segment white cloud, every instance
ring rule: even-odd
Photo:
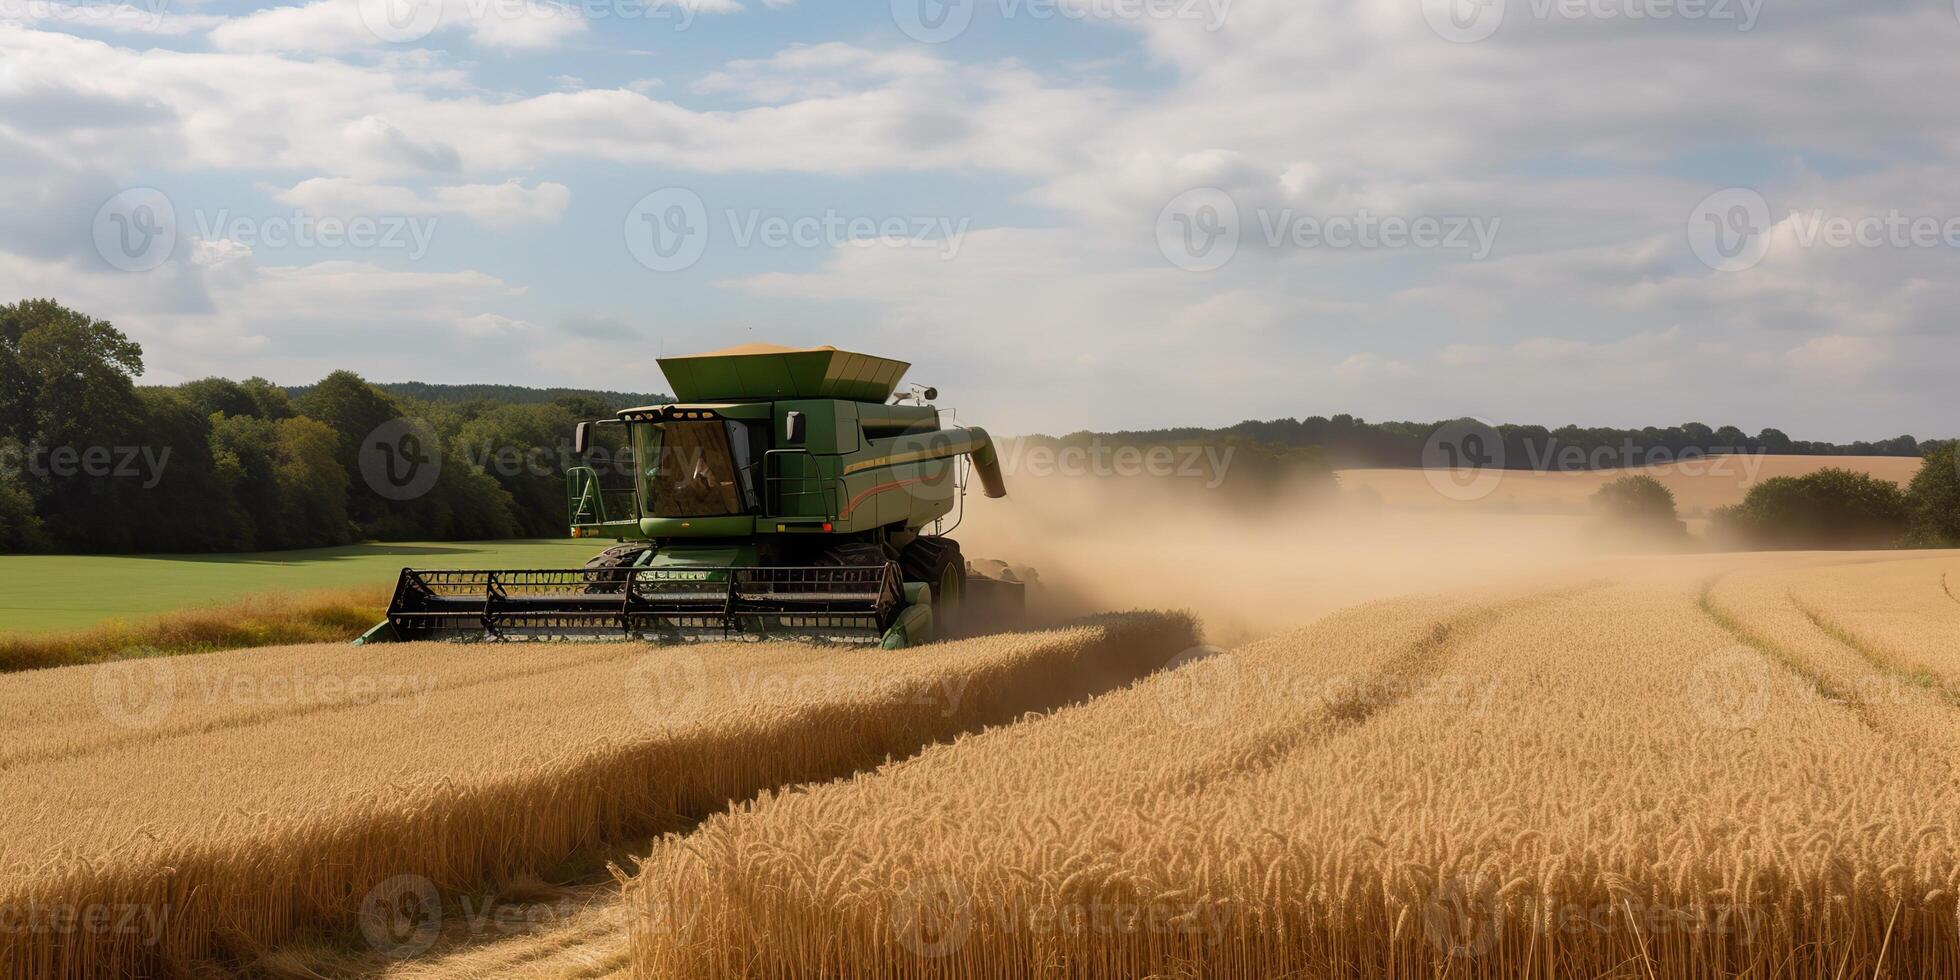
[[[1827,335],[1811,339],[1787,352],[1784,356],[1798,374],[1806,379],[1855,380],[1867,376],[1888,359],[1889,353],[1885,346],[1875,338],[1864,336]]]
[[[527,290],[483,273],[405,270],[364,262],[337,260],[290,266],[262,266],[247,248],[223,241],[194,244],[157,271],[139,275],[100,270],[78,261],[35,261],[0,252],[0,289],[8,296],[53,295],[70,305],[110,320],[145,347],[148,381],[165,383],[214,374],[311,380],[340,365],[380,378],[402,379],[426,374],[431,364],[455,371],[451,379],[496,374],[511,353],[507,348],[490,349],[463,341],[523,337],[532,331],[516,310]],[[548,349],[549,337],[533,342]]]
[[[1745,33],[1710,22],[1592,23],[1535,18],[1520,2],[1494,39],[1453,45],[1430,32],[1416,3],[1233,3],[1222,30],[1172,18],[1102,24],[1137,39],[1151,74],[1142,90],[1011,61],[959,62],[971,48],[814,43],[729,62],[706,74],[520,97],[554,83],[546,68],[498,92],[471,62],[372,43],[343,0],[253,13],[212,33],[219,52],[140,51],[40,31],[0,28],[0,127],[47,206],[75,209],[112,175],[144,171],[318,174],[279,195],[308,208],[459,214],[495,229],[566,219],[569,188],[533,177],[557,164],[624,164],[682,182],[697,173],[853,177],[915,171],[970,178],[982,204],[1034,208],[1042,228],[974,230],[954,262],[886,250],[840,249],[815,271],[749,256],[728,281],[736,304],[790,303],[834,318],[865,345],[921,351],[945,378],[964,378],[1003,415],[1050,420],[1092,412],[1160,414],[1160,422],[1319,411],[1650,421],[1659,404],[1801,429],[1805,416],[1840,428],[1861,411],[1937,412],[1939,389],[1924,377],[1954,346],[1951,310],[1960,305],[1953,250],[1800,248],[1783,220],[1764,262],[1747,272],[1717,273],[1695,262],[1684,238],[1690,209],[1727,182],[1757,183],[1775,207],[1960,216],[1960,101],[1939,94],[1960,88],[1953,16],[1940,3],[1887,9],[1792,0]],[[1482,262],[1443,252],[1307,249],[1246,243],[1228,267],[1203,276],[1168,268],[1152,239],[1157,212],[1177,193],[1204,185],[1231,190],[1254,237],[1261,214],[1501,217],[1496,252]],[[1791,395],[1802,382],[1856,377],[1912,393],[1881,407],[1828,408]],[[436,35],[507,47],[594,39],[581,22],[523,36],[462,19]],[[584,311],[459,308],[428,330],[517,322],[558,323]],[[46,262],[62,245],[18,232],[0,244]],[[735,12],[735,0],[689,1],[688,12]],[[1138,405],[1137,390],[1185,394]],[[359,53],[361,65],[315,56]]]
[[[220,50],[238,52],[296,52],[335,54],[400,46],[373,30],[364,19],[363,0],[316,0],[302,5],[275,7],[234,18],[211,30],[211,43]],[[433,34],[462,30],[474,44],[505,50],[541,50],[559,47],[569,39],[586,33],[587,27],[578,5],[519,0],[430,0],[442,3]]]
[[[84,29],[105,31],[118,34],[145,34],[160,37],[179,37],[207,31],[225,22],[227,18],[221,15],[197,14],[170,10],[168,0],[139,0],[133,3],[69,3],[40,0],[17,1],[0,4],[0,21],[11,21],[56,30]]]
[[[524,332],[533,329],[533,325],[527,322],[492,313],[484,313],[461,318],[456,321],[456,327],[464,336],[476,338],[501,337]]]
[[[331,215],[345,218],[360,215],[463,215],[488,228],[503,228],[532,223],[557,223],[570,202],[570,189],[560,183],[544,182],[528,187],[516,179],[499,184],[478,184],[434,187],[426,194],[407,187],[375,184],[344,178],[312,178],[276,194],[277,199],[317,215]]]
[[[1012,66],[961,68],[931,59],[901,58],[876,70],[869,82],[840,95],[811,92],[791,102],[723,112],[698,111],[621,89],[556,92],[517,100],[486,95],[453,70],[401,65],[363,67],[330,60],[297,60],[269,54],[213,54],[131,50],[46,32],[0,30],[0,59],[19,69],[0,78],[0,107],[11,97],[91,101],[140,115],[150,132],[125,122],[113,141],[69,129],[36,134],[48,152],[134,169],[164,159],[190,169],[298,169],[367,178],[434,173],[507,171],[559,160],[655,163],[710,172],[776,171],[845,174],[898,170],[986,170],[1031,174],[1052,172],[1066,164],[1062,149],[1108,110],[1109,91],[1050,88],[1035,72]],[[759,93],[772,85],[757,74],[745,83]],[[805,84],[791,71],[782,86]]]
[[[1360,352],[1347,357],[1333,368],[1333,373],[1338,377],[1348,380],[1364,380],[1383,376],[1400,377],[1410,373],[1410,366],[1403,361],[1383,358],[1371,352]]]
[[[926,52],[907,49],[877,51],[838,42],[792,45],[770,58],[737,60],[692,82],[690,91],[706,94],[736,94],[756,102],[779,103],[814,98],[831,98],[862,92],[901,78],[916,83],[945,79],[954,73],[955,66]]]

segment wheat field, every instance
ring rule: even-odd
[[[1090,696],[1153,671],[1198,640],[1188,618],[1143,614],[1105,617],[1063,630],[968,640],[899,653],[779,644],[723,644],[701,647],[315,647],[145,660],[32,672],[3,678],[0,835],[0,977],[168,976],[246,962],[258,951],[311,930],[367,928],[377,893],[389,912],[405,879],[411,893],[522,884],[537,869],[594,846],[674,829],[766,788],[849,774],[955,734]]]
[[[1960,601],[1960,555],[1716,555],[1627,562],[1617,573],[1543,588],[1486,590],[1360,606],[1263,641],[1183,665],[1128,689],[1029,723],[991,730],[849,780],[769,794],[661,842],[627,888],[634,976],[1099,977],[1326,977],[1925,978],[1960,976]]]

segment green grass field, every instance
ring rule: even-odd
[[[391,586],[402,568],[556,568],[580,566],[610,542],[563,540],[371,544],[329,549],[222,555],[80,556],[0,555],[0,636],[19,636],[86,629],[111,620],[132,620],[264,594]]]

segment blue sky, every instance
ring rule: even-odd
[[[126,6],[0,0],[0,170],[11,200],[0,226],[0,296],[53,295],[116,323],[146,345],[150,381],[257,374],[296,384],[346,366],[378,380],[483,381],[638,389],[662,387],[653,357],[753,340],[832,344],[905,357],[969,419],[1009,431],[1195,424],[1306,414],[1633,425],[1697,420],[1835,439],[1960,433],[1951,387],[1960,202],[1958,12],[1945,0],[1871,5],[1723,0],[1702,8],[1656,0],[1403,0],[1306,4],[1281,0],[955,0],[945,34],[921,40],[919,1],[673,0],[653,14],[640,0],[309,0],[281,5],[145,0]]]

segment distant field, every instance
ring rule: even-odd
[[[1420,509],[1471,506],[1527,512],[1550,513],[1576,512],[1587,508],[1588,497],[1607,482],[1632,472],[1652,475],[1674,492],[1679,511],[1685,516],[1697,516],[1716,507],[1739,503],[1754,484],[1778,476],[1799,476],[1832,467],[1867,473],[1905,486],[1918,472],[1922,460],[1910,457],[1750,456],[1712,456],[1690,461],[1638,469],[1565,472],[1506,470],[1490,493],[1464,500],[1437,492],[1425,470],[1377,468],[1344,470],[1339,473],[1344,489],[1366,488],[1380,495],[1384,505]]]
[[[268,593],[388,586],[404,566],[439,568],[489,567],[544,568],[578,566],[604,546],[599,543],[566,539],[487,542],[395,543],[283,552],[212,555],[85,556],[0,555],[0,636],[81,630],[115,619],[137,619]]]

